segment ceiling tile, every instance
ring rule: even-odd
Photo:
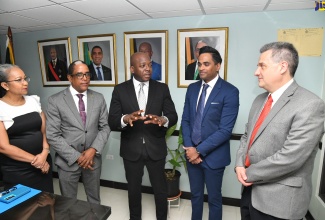
[[[200,9],[200,4],[199,6],[198,0],[164,0],[160,2],[162,3],[155,3],[151,0],[126,0],[129,2],[137,6],[138,8],[147,13],[158,12],[183,11],[192,10],[197,9],[195,10]]]
[[[264,7],[264,5],[254,5],[250,6],[246,6],[236,7],[232,7],[214,8],[206,9],[206,14],[216,14],[231,13],[235,13],[252,12],[263,11]]]
[[[11,13],[7,13],[3,14],[0,14],[0,25],[7,26],[11,26],[11,28],[20,28],[27,27],[31,26],[44,25],[44,22],[39,21],[34,19],[27,18],[22,16]]]
[[[309,8],[314,9],[315,7],[315,2],[307,1],[303,2],[295,2],[294,4],[292,3],[281,3],[275,4],[271,3],[267,8],[266,10],[294,10],[305,9]]]
[[[61,28],[63,27],[58,25],[52,24],[48,24],[44,25],[31,27],[26,28],[26,30],[31,32],[34,31],[47,30],[52,29]]]
[[[88,1],[86,0],[52,0],[52,2],[59,3],[59,4],[64,3],[71,2],[84,1]]]
[[[153,18],[161,18],[172,17],[189,16],[203,15],[201,9],[197,9],[195,10],[177,11],[165,11],[157,12],[147,13]]]
[[[50,6],[34,9],[32,9],[16,12],[17,14],[32,18],[39,20],[42,20],[49,23],[58,23],[71,21],[84,20],[89,19],[89,17],[67,8],[59,5],[53,5],[55,6]]]
[[[213,0],[201,0],[203,6],[205,10],[209,10],[211,8],[218,8],[231,7],[235,8],[243,6],[248,6],[261,5],[265,6],[267,4],[268,0],[247,0],[243,1],[233,0],[217,0],[219,1]]]
[[[23,0],[25,1],[19,0],[0,0],[1,10],[3,10],[9,12],[16,11],[33,8],[36,8],[44,6],[52,5],[55,4],[47,0]]]
[[[101,18],[99,19],[103,21],[104,22],[115,22],[126,21],[139,20],[148,19],[148,16],[147,16],[143,14],[133,14],[131,15],[118,16],[114,17]]]
[[[90,25],[103,23],[105,23],[101,21],[96,19],[91,19],[87,20],[81,20],[77,21],[65,22],[61,23],[60,25],[64,27],[71,27],[75,26]]]
[[[64,6],[68,7],[72,9],[88,15],[94,18],[112,17],[126,15],[142,13],[139,10],[127,2],[126,1],[116,0],[92,0],[90,1],[84,1],[67,3],[61,4]]]

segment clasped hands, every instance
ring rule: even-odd
[[[94,170],[93,165],[96,163],[93,160],[94,157],[96,153],[96,150],[94,148],[90,148],[86,150],[82,152],[82,153],[78,159],[77,161],[78,165],[84,169]]]
[[[186,156],[190,163],[194,164],[198,164],[202,162],[203,161],[196,149],[195,147],[183,147],[183,148],[186,152]]]
[[[251,186],[253,183],[249,182],[245,182],[247,181],[246,168],[244,167],[236,167],[235,169],[238,181],[243,185],[247,187],[247,186]]]
[[[144,112],[143,110],[139,110],[139,111],[134,112],[130,114],[125,115],[123,119],[124,123],[128,124],[132,127],[133,127],[133,123],[134,121],[143,120],[147,120],[143,122],[145,123],[143,124],[158,124],[159,126],[163,126],[167,121],[164,117],[151,114],[149,114],[142,116],[142,114],[140,113]]]
[[[44,151],[41,153],[36,155],[30,164],[36,168],[41,170],[43,174],[44,174],[48,173],[50,166],[48,162],[46,161],[48,154],[48,152]]]

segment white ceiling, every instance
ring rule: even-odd
[[[230,13],[257,12],[265,11],[282,10],[310,9],[315,8],[315,2],[312,0],[247,0],[243,1],[239,0],[0,0],[0,34],[6,34],[9,25],[13,33],[26,32],[58,28],[97,24],[122,21],[150,19],[173,17]]]

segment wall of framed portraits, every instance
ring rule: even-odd
[[[93,25],[13,34],[16,63],[20,66],[31,79],[29,93],[39,95],[44,109],[46,108],[48,97],[55,93],[64,89],[67,85],[59,85],[43,86],[38,43],[48,39],[54,39],[69,38],[71,46],[71,60],[78,60],[80,46],[78,42],[86,38],[87,42],[93,42],[91,35],[104,36],[104,41],[114,40],[109,52],[115,58],[109,58],[110,65],[114,65],[115,81],[110,81],[106,84],[93,84],[92,89],[104,94],[107,103],[109,106],[114,84],[123,82],[128,78],[128,72],[125,62],[127,53],[133,50],[130,45],[126,48],[125,38],[128,38],[128,45],[139,44],[143,38],[160,38],[159,42],[163,41],[163,55],[157,58],[164,61],[163,65],[165,70],[162,80],[168,84],[180,119],[181,119],[187,84],[195,80],[184,81],[180,82],[179,77],[184,75],[180,67],[187,58],[181,58],[179,42],[186,41],[187,34],[180,38],[180,30],[187,33],[195,40],[199,35],[191,35],[198,29],[204,31],[211,29],[215,32],[219,28],[227,27],[227,39],[222,38],[224,33],[218,33],[212,40],[216,45],[223,40],[227,40],[227,46],[223,42],[218,46],[226,51],[227,56],[225,62],[226,80],[236,86],[240,92],[240,108],[238,118],[233,133],[243,134],[249,110],[254,98],[263,91],[258,87],[256,78],[254,74],[258,60],[260,47],[266,43],[277,41],[277,29],[324,27],[325,14],[311,9],[307,10],[277,11],[269,12],[242,13],[179,17],[131,21]],[[325,62],[325,46],[320,57],[300,57],[300,63],[295,78],[298,83],[322,97],[324,84]],[[120,133],[112,132],[103,155],[103,164],[102,179],[126,183],[124,172],[123,162],[119,155],[119,149]],[[223,186],[223,197],[240,198],[240,186],[233,171],[234,166],[233,162],[225,171]],[[189,192],[189,186],[188,177],[185,171],[181,169],[181,190]],[[231,140],[231,148],[232,160],[234,162],[239,141]],[[313,178],[316,184],[319,169],[320,155],[316,159]],[[142,184],[151,186],[146,172]],[[114,155],[114,160],[108,160],[104,158],[107,154]],[[176,136],[169,141],[169,145],[176,144]],[[5,36],[1,36],[1,45],[5,45]],[[5,54],[5,46],[1,46],[1,54]],[[318,204],[313,196],[312,205],[316,206]],[[205,34],[209,38],[209,33]]]

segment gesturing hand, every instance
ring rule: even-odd
[[[148,113],[147,118],[149,118],[149,120],[145,121],[144,124],[158,124],[159,126],[163,126],[167,121],[165,117],[155,115],[149,114]]]
[[[133,126],[133,122],[139,120],[144,120],[148,117],[146,116],[142,116],[141,113],[145,111],[141,110],[140,110],[135,112],[134,112],[130,114],[125,115],[123,119],[124,123],[129,124],[130,124],[131,128]]]

